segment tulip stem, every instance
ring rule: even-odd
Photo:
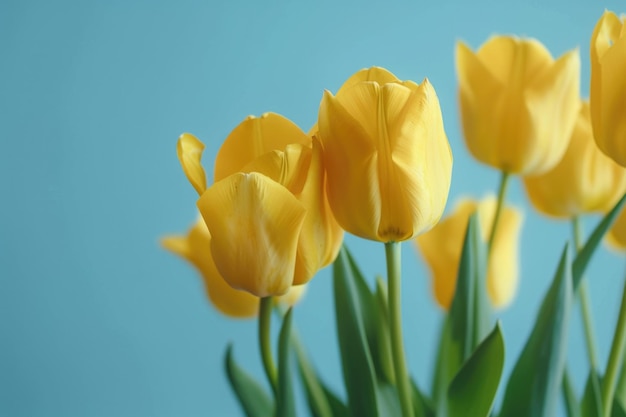
[[[270,328],[272,305],[273,304],[272,297],[261,297],[259,305],[259,343],[262,361],[266,375],[275,395],[278,393],[277,378],[277,371],[271,350],[270,335]]]
[[[502,171],[500,181],[497,200],[496,211],[494,216],[492,225],[490,230],[490,234],[488,244],[488,257],[491,252],[497,229],[501,215],[504,204],[506,193],[507,188],[509,181],[510,175],[507,171]]]
[[[385,246],[388,280],[388,299],[390,319],[390,327],[391,345],[396,382],[402,410],[403,417],[413,417],[414,413],[412,402],[411,390],[407,370],[403,342],[401,318],[401,247],[399,242],[386,242]]]
[[[611,417],[613,398],[615,392],[617,376],[623,359],[624,349],[626,345],[626,281],[624,285],[619,315],[609,357],[609,359],[602,386],[602,398],[604,406],[604,417]]]
[[[586,344],[591,370],[596,371],[599,369],[597,352],[597,348],[595,342],[595,335],[591,311],[591,306],[586,281],[582,280],[579,286],[578,292],[578,296],[580,300],[581,310]],[[573,237],[575,249],[578,254],[582,248],[582,236],[580,219],[577,215],[572,218]]]

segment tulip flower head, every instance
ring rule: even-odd
[[[247,292],[233,289],[222,277],[216,267],[211,254],[211,236],[203,220],[199,219],[186,235],[178,236],[169,236],[162,239],[161,243],[166,249],[188,261],[197,269],[203,279],[208,298],[215,307],[222,313],[228,316],[239,318],[255,317],[258,312],[259,298]],[[293,306],[301,297],[306,286],[295,286],[284,296],[277,301]]]
[[[330,206],[339,224],[347,231],[363,238],[384,242],[407,240],[431,228],[440,218],[446,203],[451,179],[452,155],[444,129],[440,106],[434,89],[427,79],[420,86],[410,81],[401,82],[385,69],[363,70],[353,76],[335,96],[326,90],[321,103],[318,120],[319,137],[323,150],[323,160],[327,174],[327,192]]]
[[[475,52],[462,42],[457,43],[456,54],[461,119],[466,144],[474,157],[484,163],[507,173],[525,175],[537,175],[547,171],[559,162],[565,152],[579,109],[579,93],[580,61],[578,50],[573,50],[554,60],[548,50],[539,42],[533,39],[520,39],[508,36],[494,36]]]
[[[458,203],[453,213],[443,219],[431,230],[417,237],[415,243],[431,270],[433,291],[437,303],[446,310],[450,307],[454,294],[464,238],[469,218],[474,211],[478,211],[481,235],[484,240],[488,238],[496,207],[496,200],[494,196],[490,196],[481,201],[463,200]],[[519,235],[522,221],[521,212],[511,207],[504,207],[500,218],[487,268],[487,290],[494,307],[503,308],[511,302],[516,291],[519,271],[518,258]]]
[[[597,23],[592,35],[590,56],[591,60],[591,77],[590,100],[592,125],[595,139],[600,149],[622,166],[626,166],[626,76],[626,25],[624,17],[620,18],[613,12],[605,11]]]
[[[609,211],[616,203],[626,190],[626,170],[604,154],[597,146],[594,140],[591,125],[589,103],[583,101],[568,148],[561,161],[549,171],[541,175],[524,178],[524,184],[529,197],[536,209],[546,215],[562,218],[570,218],[584,214],[595,212],[603,213]]]
[[[211,256],[220,275],[232,288],[246,291],[258,297],[278,296],[287,293],[292,286],[307,283],[320,268],[332,262],[337,255],[342,241],[343,233],[331,214],[324,191],[325,174],[323,169],[320,146],[284,117],[270,113],[258,118],[249,117],[231,133],[217,155],[215,167],[215,183],[209,188],[196,187],[200,195],[198,207],[212,237],[210,244]],[[179,158],[187,176],[194,186],[201,184],[204,171],[199,161],[203,146],[200,141],[183,136],[179,142]]]

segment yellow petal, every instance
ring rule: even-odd
[[[293,283],[297,244],[306,210],[285,187],[259,173],[236,173],[216,183],[203,194],[198,201],[198,206],[212,236],[211,251],[218,271],[233,288],[244,290],[259,297],[264,297],[285,294]]]
[[[275,301],[280,304],[283,304],[289,307],[291,307],[298,303],[302,298],[306,292],[308,286],[304,285],[293,285],[286,294],[278,297],[276,297]]]
[[[206,175],[201,163],[201,158],[205,145],[193,135],[189,133],[184,133],[179,138],[177,144],[177,154],[185,174],[192,185],[199,195],[203,193],[207,186]]]
[[[375,67],[365,68],[358,71],[348,78],[340,88],[337,93],[338,94],[361,82],[368,81],[372,81],[382,85],[387,83],[400,82],[394,74],[384,68],[373,66]]]
[[[216,157],[215,163],[214,178],[216,182],[234,173],[238,172],[245,166],[261,155],[274,150],[282,150],[289,144],[295,143],[310,146],[311,140],[301,129],[288,119],[276,113],[266,113],[259,117],[249,116],[231,132],[222,145]]]
[[[299,238],[294,279],[294,285],[298,285],[308,282],[318,270],[327,265],[335,259],[342,242],[343,232],[334,218],[330,210],[324,189],[325,183],[325,174],[322,163],[319,141],[315,140],[313,149],[301,145],[293,144],[287,146],[283,152],[275,151],[263,155],[245,167],[242,172],[257,172],[267,176],[284,186],[300,201],[307,210],[301,233]]]
[[[228,316],[239,318],[255,317],[258,313],[259,298],[244,291],[235,290],[226,283],[215,267],[210,249],[211,237],[203,220],[199,219],[186,236],[173,236],[164,238],[161,243],[166,249],[182,257],[193,265],[199,272],[203,279],[207,296],[213,305],[222,313]]]
[[[626,190],[626,170],[602,153],[597,147],[593,137],[590,119],[589,104],[584,102],[579,113],[568,148],[560,162],[552,169],[542,175],[524,178],[524,184],[529,197],[536,209],[546,215],[563,218],[568,218],[594,212],[606,212],[613,206]]]

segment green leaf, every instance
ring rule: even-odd
[[[558,400],[565,362],[567,342],[567,330],[572,301],[572,283],[567,244],[563,252],[558,269],[551,286],[544,299],[530,336],[521,354],[514,367],[507,385],[500,414],[504,417],[512,416],[531,417],[554,416]]]
[[[470,356],[489,331],[491,316],[490,302],[487,295],[486,278],[486,245],[480,237],[478,216],[475,212],[469,219],[464,240],[456,285],[455,293],[450,310],[443,324],[433,385],[433,392],[439,415],[446,415],[447,393],[449,384],[463,364]]]
[[[278,381],[277,404],[277,413],[276,417],[292,417],[296,415],[295,410],[295,405],[293,393],[293,384],[291,379],[290,352],[290,339],[292,315],[292,311],[290,308],[284,317],[279,336],[278,353]]]
[[[348,406],[353,417],[378,417],[377,388],[376,377],[363,322],[364,312],[359,299],[359,289],[353,263],[344,245],[333,265],[334,302],[335,306],[337,331],[344,381],[348,398]]]
[[[500,380],[504,363],[505,353],[504,342],[499,324],[496,324],[493,331],[488,335],[464,364],[450,384],[447,395],[448,399],[448,417],[463,417],[467,416],[478,417],[487,417],[492,408]]]
[[[381,278],[377,276],[375,298],[377,303],[375,316],[376,326],[376,336],[374,346],[370,345],[377,375],[382,380],[391,384],[395,384],[395,374],[391,349],[389,320],[387,287],[385,281]]]
[[[580,407],[582,417],[604,417],[604,413],[602,399],[600,377],[596,371],[591,371],[587,379]]]
[[[265,417],[273,415],[274,404],[271,398],[257,381],[235,363],[232,353],[232,345],[228,345],[225,356],[225,368],[227,376],[232,388],[235,393],[244,412],[247,417]]]
[[[424,395],[417,385],[414,380],[411,380],[411,384],[413,400],[416,415],[421,415],[424,417],[434,417],[436,416],[434,408],[432,403],[430,399]]]
[[[347,407],[333,394],[324,386],[310,363],[304,350],[296,336],[295,331],[292,331],[292,344],[296,353],[298,365],[299,373],[305,390],[309,408],[313,417],[332,417],[347,416]]]
[[[626,201],[626,193],[614,207],[602,220],[594,230],[587,241],[574,260],[572,267],[572,273],[574,292],[577,289],[587,265],[602,239],[614,221]]]
[[[615,398],[613,402],[611,417],[626,417],[626,410],[623,405],[621,401],[616,398]]]
[[[566,411],[568,417],[581,417],[581,413],[579,404],[575,393],[575,389],[571,380],[568,369],[566,367],[563,374],[562,390],[563,394]]]

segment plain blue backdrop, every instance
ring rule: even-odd
[[[212,173],[212,160],[222,140],[246,115],[274,111],[284,114],[307,131],[315,121],[323,89],[334,91],[356,70],[374,65],[384,66],[403,79],[430,79],[439,96],[455,161],[448,210],[460,196],[480,197],[496,188],[499,174],[470,158],[461,136],[457,106],[454,45],[460,38],[476,49],[493,33],[506,33],[539,38],[555,56],[580,47],[582,66],[581,94],[588,95],[590,34],[605,7],[623,13],[625,4],[616,1],[450,1],[366,3],[359,2],[237,1],[30,1],[2,0],[0,8],[0,417],[71,416],[233,416],[242,415],[225,379],[222,362],[226,343],[233,342],[237,360],[264,382],[256,345],[256,322],[230,320],[218,314],[206,300],[195,269],[160,248],[157,240],[166,234],[185,232],[195,218],[195,193],[181,171],[175,152],[177,136],[190,131],[206,142],[205,167]],[[513,181],[508,200],[526,212],[521,249],[521,279],[517,296],[511,307],[499,313],[507,345],[506,378],[525,340],[570,229],[568,223],[545,220],[528,205],[518,179]],[[403,245],[403,310],[408,363],[421,386],[428,386],[442,314],[431,298],[428,272],[411,244]],[[343,394],[334,325],[330,273],[326,268],[311,283],[308,294],[295,311],[295,323],[325,381]],[[595,257],[588,273],[601,360],[606,363],[623,281],[624,257],[603,248]],[[578,310],[572,316],[568,358],[579,392],[588,371]],[[370,277],[385,271],[382,246],[347,236],[346,241]],[[583,222],[587,233],[599,218],[593,216]]]

